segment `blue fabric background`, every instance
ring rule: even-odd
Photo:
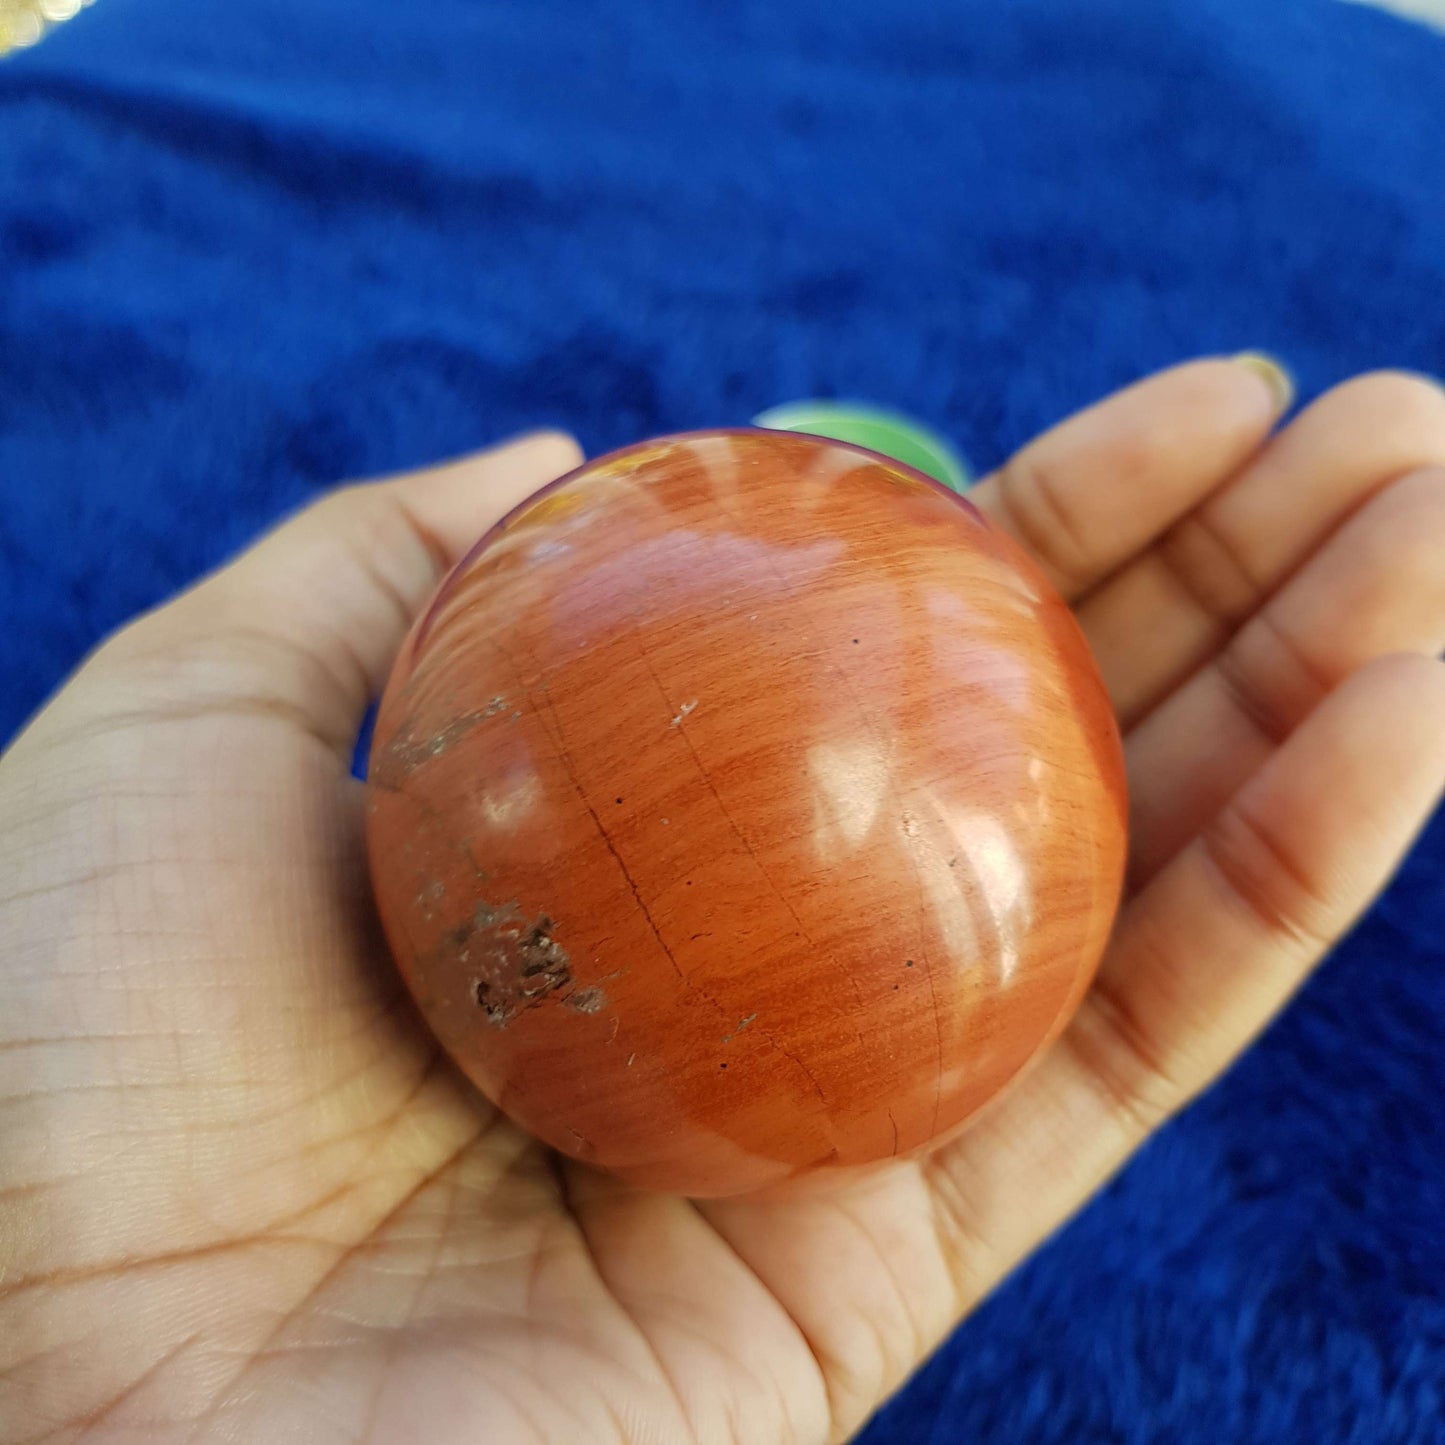
[[[1333,0],[888,1],[431,0],[416,8],[373,0],[106,0],[0,73],[0,736],[7,738],[91,642],[335,479],[424,463],[546,421],[574,427],[590,451],[665,430],[744,420],[767,404],[821,391],[898,404],[935,421],[983,466],[1065,411],[1154,366],[1194,353],[1264,346],[1292,364],[1308,396],[1353,371],[1389,362],[1445,374],[1445,39]],[[1436,824],[1383,904],[1243,1063],[968,1323],[865,1437],[884,1442],[1427,1442],[1445,1435],[1445,827]]]

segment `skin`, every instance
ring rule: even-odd
[[[816,1442],[844,1440],[980,1300],[1245,1046],[1382,887],[1445,786],[1445,391],[1402,374],[1349,381],[1277,431],[1284,398],[1248,364],[1207,359],[1151,378],[1050,431],[977,488],[979,505],[1029,547],[1076,606],[1123,720],[1134,801],[1129,893],[1099,980],[1061,1041],[959,1141],[926,1161],[900,1162],[817,1198],[708,1204],[641,1194],[547,1155],[496,1115],[438,1056],[399,988],[372,921],[361,851],[361,787],[347,775],[353,736],[406,628],[445,566],[506,509],[579,459],[570,439],[546,434],[430,472],[337,491],[218,573],[105,642],[0,760],[0,1437],[8,1441],[529,1442]]]

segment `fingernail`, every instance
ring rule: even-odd
[[[1283,414],[1291,405],[1295,396],[1295,385],[1291,376],[1281,363],[1265,353],[1249,351],[1237,354],[1233,359],[1235,363],[1255,373],[1267,384],[1274,398],[1277,414]]]
[[[1445,392],[1445,380],[1430,373],[1401,367],[1403,374],[1412,376],[1440,391]]]

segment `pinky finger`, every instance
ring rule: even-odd
[[[1364,666],[1331,694],[1223,810],[1203,835],[1176,856],[1129,904],[1093,988],[1063,1037],[1028,1077],[931,1166],[952,1199],[967,1202],[966,1236],[994,1242],[986,1273],[996,1277],[1086,1199],[1158,1125],[1212,1081],[1266,1024],[1383,887],[1445,790],[1445,664],[1422,655],[1394,655]],[[1037,1211],[1019,1212],[1017,1199],[1035,1200]]]
[[[1146,1094],[1143,1114],[1168,1113],[1211,1079],[1266,1023],[1384,887],[1445,789],[1445,664],[1424,656],[1398,653],[1362,667],[1329,696],[1177,859],[1137,896],[1122,920],[1118,940],[1095,983],[1095,1005],[1114,1021],[1099,1031],[1090,1053],[1121,1097]],[[1147,1060],[1147,1070],[1170,1082],[1163,1091],[1132,1075]],[[1119,1027],[1129,1035],[1126,1056],[1118,1055]]]

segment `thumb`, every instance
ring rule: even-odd
[[[579,465],[584,458],[575,440],[561,432],[541,432],[434,469],[338,489],[305,509],[189,592],[131,624],[102,648],[87,669],[107,674],[112,701],[120,675],[127,711],[199,711],[213,706],[270,712],[294,722],[349,760],[363,712],[380,687],[408,629],[440,579],[478,537],[539,488]]]

